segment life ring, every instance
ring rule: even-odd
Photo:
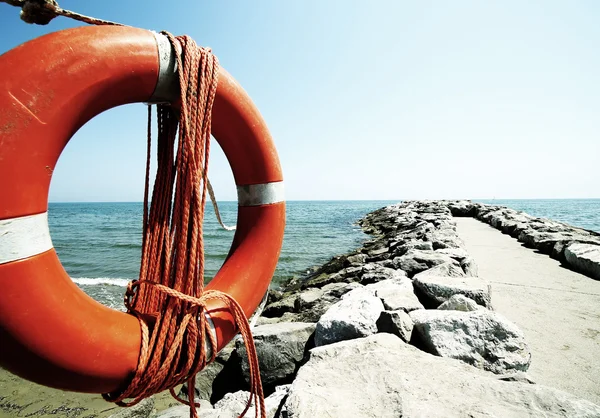
[[[103,111],[126,103],[168,101],[176,97],[173,53],[166,37],[146,30],[127,27],[82,27],[49,34],[26,43],[0,56],[0,228],[0,365],[19,376],[47,386],[79,392],[106,393],[119,389],[130,379],[136,368],[140,351],[141,335],[137,317],[102,306],[82,292],[68,276],[53,249],[47,222],[48,194],[52,172],[63,149],[74,133],[86,122]],[[231,165],[238,191],[238,211],[237,228],[231,249],[223,266],[207,287],[227,293],[238,301],[248,317],[254,312],[268,288],[281,248],[285,223],[282,172],[275,147],[265,122],[247,94],[227,72],[221,69],[213,110],[212,131]],[[234,318],[215,300],[208,307],[220,351],[237,333]]]

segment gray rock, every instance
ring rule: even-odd
[[[456,294],[451,296],[448,300],[441,304],[437,309],[440,310],[454,310],[466,312],[474,311],[485,308],[477,304],[476,302],[461,294]]]
[[[405,342],[410,342],[414,325],[412,320],[406,312],[402,311],[383,311],[380,316],[377,322],[377,325],[379,332],[384,332],[393,334],[399,337]]]
[[[143,400],[135,406],[130,407],[121,409],[118,413],[113,414],[108,418],[147,418],[155,413],[155,403],[153,397],[150,397]],[[188,418],[189,416],[189,410],[188,412]]]
[[[536,384],[536,382],[532,380],[528,374],[524,372],[517,371],[512,373],[498,375],[498,379],[503,381],[512,382],[518,382],[530,384]]]
[[[354,254],[356,255],[348,256],[347,259],[347,263],[351,266],[360,266],[364,264],[367,258],[367,255],[363,254]]]
[[[476,367],[496,373],[506,373],[510,371],[527,371],[531,360],[531,354],[523,334],[518,327],[497,313],[486,310],[480,310],[469,312],[434,310],[411,311],[410,316],[414,323],[413,334],[417,334],[419,340],[432,354],[461,360]]]
[[[288,418],[312,418],[317,417],[344,418],[417,417],[446,418],[462,417],[483,418],[496,417],[509,418],[541,416],[582,417],[600,417],[600,407],[561,391],[539,385],[501,381],[491,375],[451,359],[436,357],[420,351],[390,334],[382,333],[365,338],[342,342],[313,349],[308,362],[300,370],[290,389],[285,405]]]
[[[434,250],[448,248],[460,248],[464,247],[464,243],[457,235],[455,231],[451,229],[445,230],[439,230],[435,231],[430,235],[429,240],[432,241],[433,248]]]
[[[444,249],[440,249],[436,250],[437,252],[448,256],[460,262],[469,256],[468,252],[463,248],[442,248]]]
[[[478,278],[467,277],[461,278],[427,276],[422,276],[413,280],[415,292],[426,308],[436,308],[455,294],[461,294],[466,296],[481,305],[486,307],[491,308],[491,287],[485,282]]]
[[[281,317],[285,312],[294,312],[295,303],[297,296],[296,294],[290,294],[275,302],[267,305],[263,311],[262,315],[266,317]]]
[[[392,311],[401,310],[408,312],[418,309],[423,309],[424,307],[415,295],[412,283],[408,278],[405,277],[401,279],[395,279],[382,281],[374,284],[368,285],[364,288],[373,291],[374,295],[380,298],[383,304],[385,309]]]
[[[392,248],[394,256],[401,256],[405,255],[408,251],[413,250],[430,251],[434,251],[433,247],[432,242],[427,241],[415,240],[412,240],[396,246]]]
[[[460,217],[474,217],[476,209],[476,205],[469,201],[457,201],[455,202],[450,202],[447,207],[451,212],[453,216]]]
[[[317,324],[315,332],[315,346],[330,344],[339,341],[367,336],[377,332],[376,322],[384,308],[380,299],[373,295],[370,291],[359,288],[345,294],[340,301],[333,305],[329,309],[320,319]]]
[[[157,418],[190,418],[190,407],[186,405],[178,405],[167,409],[158,414]],[[195,401],[201,405],[196,408],[197,413],[203,418],[208,417],[215,417],[213,410],[213,406],[208,401],[204,400],[197,400]]]
[[[422,277],[432,276],[441,277],[465,277],[465,274],[463,270],[457,262],[453,260],[452,262],[442,263],[415,275],[412,280]]]
[[[309,341],[315,329],[315,323],[291,322],[293,323],[281,323],[258,326],[254,329],[253,334],[260,367],[262,382],[266,387],[286,383],[292,378],[303,359],[310,343]],[[249,367],[245,345],[240,337],[236,341],[236,349],[241,362],[242,372],[247,382],[249,382]]]
[[[404,256],[393,258],[394,265],[398,268],[404,270],[409,277],[413,277],[414,275],[440,264],[447,263],[457,263],[451,258],[438,252],[417,250],[409,250]]]
[[[573,243],[565,248],[564,253],[566,262],[576,270],[581,272],[597,280],[600,280],[600,245]]]
[[[272,324],[284,322],[311,322],[309,321],[302,321],[298,314],[290,312],[285,312],[282,316],[278,317],[273,317],[271,318],[262,316],[257,319],[256,326],[263,325]]]
[[[466,277],[478,277],[478,267],[475,261],[472,257],[467,257],[460,262],[460,266],[464,272]]]
[[[360,284],[366,285],[378,282],[385,280],[396,279],[401,279],[407,277],[405,271],[386,267],[376,264],[366,264],[365,267],[364,272],[360,278]]]
[[[246,406],[250,396],[250,392],[244,391],[238,391],[238,392],[226,394],[224,398],[215,404],[213,411],[207,410],[200,418],[238,418]],[[283,400],[287,394],[289,389],[289,385],[277,387],[274,393],[265,398],[265,410],[267,418],[275,418]],[[252,402],[250,408],[246,413],[245,418],[255,418],[260,417],[256,413],[254,402]],[[189,418],[189,414],[185,418]]]
[[[296,297],[295,302],[294,311],[296,315],[295,321],[304,322],[317,322],[324,313],[335,303],[339,300],[341,296],[356,288],[363,287],[358,283],[331,283],[320,288],[310,288],[303,291]]]
[[[212,418],[237,418],[244,410],[250,398],[250,392],[244,391],[238,391],[236,392],[227,394],[214,405],[214,410],[211,417],[210,412],[205,416]],[[254,403],[252,403],[245,417],[251,418],[249,417],[256,418]]]
[[[235,349],[235,341],[230,341],[217,355],[215,361],[210,364],[196,375],[195,384],[195,399],[208,401],[218,399],[231,390],[235,390],[245,385],[244,381]],[[188,394],[187,383],[184,383],[179,393],[180,397],[187,400]]]

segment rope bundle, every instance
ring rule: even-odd
[[[215,358],[217,345],[205,314],[206,302],[215,298],[224,303],[232,313],[242,336],[249,356],[251,396],[241,416],[245,415],[253,401],[262,418],[266,417],[262,387],[256,351],[247,318],[238,303],[227,294],[216,291],[204,291],[204,247],[202,227],[208,184],[207,178],[211,128],[211,113],[218,82],[218,61],[209,49],[198,47],[192,39],[186,36],[176,37],[166,33],[177,55],[177,61],[181,90],[181,110],[179,117],[170,106],[158,105],[158,166],[149,212],[148,205],[151,131],[148,132],[148,149],[144,201],[142,257],[140,278],[129,285],[125,301],[128,311],[139,318],[142,331],[142,346],[136,374],[128,387],[118,393],[104,394],[105,399],[123,406],[132,406],[148,396],[168,389],[177,400],[190,406],[190,417],[197,417],[194,403],[195,375]],[[188,383],[188,401],[181,399],[174,393],[173,386]],[[149,129],[151,124],[151,114],[149,110]]]

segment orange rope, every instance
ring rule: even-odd
[[[211,112],[217,89],[219,67],[218,61],[209,49],[199,47],[187,36],[175,37],[165,32],[176,52],[181,94],[181,110],[178,116],[170,106],[158,105],[158,166],[151,203],[148,210],[150,149],[151,139],[151,114],[149,110],[148,150],[144,202],[142,259],[139,279],[129,284],[125,299],[128,312],[139,318],[142,332],[141,352],[135,376],[125,389],[116,393],[104,394],[105,399],[123,406],[132,406],[149,396],[167,389],[178,400],[190,406],[190,417],[198,417],[194,401],[195,375],[215,359],[217,343],[205,315],[206,301],[218,299],[231,311],[244,341],[249,358],[250,384],[251,395],[241,417],[245,415],[253,402],[261,417],[266,418],[264,399],[257,356],[248,320],[239,304],[229,295],[216,291],[204,291],[204,248],[202,225],[207,194],[207,178],[211,128]],[[173,386],[188,383],[188,402],[175,395]],[[210,341],[210,358],[207,358],[206,340]]]

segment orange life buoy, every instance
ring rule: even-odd
[[[0,236],[0,365],[17,375],[48,386],[74,391],[100,393],[112,392],[123,386],[136,370],[140,348],[140,328],[136,317],[103,306],[86,295],[72,281],[62,266],[52,246],[47,223],[48,192],[52,173],[60,154],[73,134],[87,121],[103,111],[125,103],[167,101],[176,96],[173,53],[167,38],[149,31],[127,27],[83,27],[53,33],[26,43],[0,56]],[[221,69],[213,111],[212,132],[228,158],[238,189],[238,211],[237,228],[231,249],[224,264],[206,289],[216,289],[234,296],[249,317],[257,307],[268,288],[281,248],[285,223],[282,174],[276,150],[264,120],[244,90],[228,73]],[[233,338],[237,331],[233,317],[215,300],[208,307],[208,315],[213,322],[219,350]]]

